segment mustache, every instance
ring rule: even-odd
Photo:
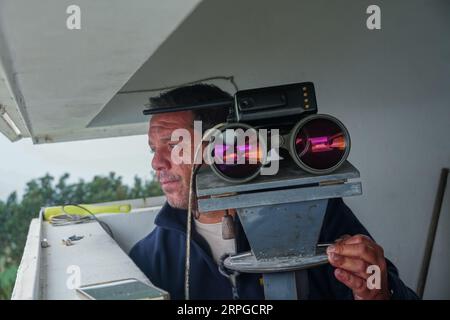
[[[160,183],[164,183],[177,181],[181,180],[181,177],[177,175],[172,174],[166,171],[162,171],[157,174],[157,178]]]

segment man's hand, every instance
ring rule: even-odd
[[[328,259],[331,265],[336,268],[334,273],[337,279],[352,290],[355,299],[360,300],[389,299],[390,295],[388,287],[387,268],[383,249],[371,239],[364,235],[356,235],[354,236],[344,235],[333,244],[327,248]],[[367,286],[367,279],[372,275],[366,271],[370,265],[375,265],[380,268],[381,284],[380,290],[375,288],[371,289]]]

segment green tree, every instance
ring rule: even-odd
[[[48,174],[44,176],[30,181],[26,185],[23,197],[19,200],[16,192],[11,193],[4,203],[0,199],[0,299],[9,299],[11,295],[27,236],[29,224],[32,219],[37,217],[41,207],[74,203],[94,203],[155,196],[163,195],[162,191],[154,176],[149,180],[143,180],[135,175],[134,184],[131,188],[124,184],[121,177],[112,172],[105,176],[95,176],[91,181],[86,182],[82,179],[75,183],[68,183],[69,174],[65,173],[54,183],[55,178]]]

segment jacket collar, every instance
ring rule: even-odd
[[[155,219],[155,224],[163,228],[177,230],[186,233],[187,217],[188,211],[184,209],[180,209],[176,208],[170,206],[168,202],[166,201]]]
[[[186,235],[187,219],[188,211],[185,209],[180,209],[171,207],[166,201],[155,219],[155,224],[160,227],[165,229],[174,230],[183,234]],[[193,243],[199,246],[201,250],[199,251],[205,258],[208,264],[211,269],[215,270],[218,268],[215,264],[212,259],[212,255],[211,250],[206,240],[196,232],[194,222],[191,226],[192,228],[192,237]]]
[[[180,209],[171,207],[166,201],[155,219],[155,224],[160,227],[167,229],[176,230],[186,235],[187,217],[188,211],[185,209]],[[235,219],[235,224],[237,252],[247,251],[251,249],[249,245],[243,229],[239,221],[239,218]],[[206,241],[196,232],[194,223],[192,223],[192,234],[193,240],[197,242],[206,252],[210,253],[210,249]]]

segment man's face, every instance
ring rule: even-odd
[[[148,142],[151,150],[155,153],[151,164],[156,173],[156,176],[166,197],[169,204],[174,208],[187,209],[188,205],[190,176],[192,164],[175,164],[172,160],[171,155],[173,148],[179,143],[176,141],[171,141],[171,135],[174,130],[183,128],[189,131],[191,136],[191,147],[190,152],[193,153],[194,145],[193,114],[190,110],[189,111],[176,112],[153,115],[150,121],[148,136]]]

